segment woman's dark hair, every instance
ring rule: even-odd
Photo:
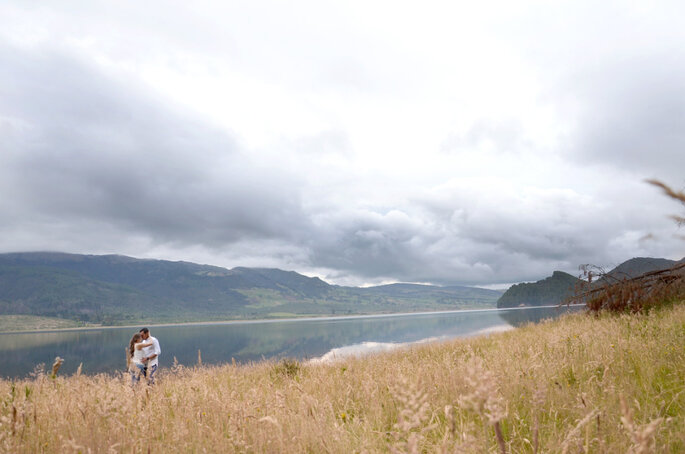
[[[140,342],[142,339],[142,337],[140,333],[135,333],[132,338],[130,342],[129,349],[130,356],[133,357],[135,349],[135,344]]]

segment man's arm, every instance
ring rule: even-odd
[[[152,342],[151,344],[153,348],[153,353],[149,355],[144,358],[143,357],[143,362],[151,360],[157,357],[161,354],[161,348],[160,348],[158,340],[155,338]]]

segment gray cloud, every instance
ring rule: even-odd
[[[6,68],[1,77],[3,170],[4,193],[14,195],[2,201],[19,211],[40,212],[42,217],[111,223],[126,231],[150,235],[156,240],[220,245],[246,237],[260,238],[287,237],[290,231],[299,229],[302,221],[298,183],[287,173],[250,161],[231,137],[174,106],[166,104],[145,93],[142,87],[131,86],[104,74],[88,63],[58,52],[29,54],[4,47],[0,52],[0,66]]]
[[[349,209],[315,217],[314,224],[318,226],[309,242],[311,263],[334,270],[330,275],[340,280],[356,275],[371,281],[382,279],[421,282],[486,284],[494,282],[513,282],[539,279],[557,268],[574,274],[582,263],[599,263],[603,266],[617,265],[629,255],[677,255],[673,241],[660,246],[640,243],[640,238],[649,231],[661,236],[670,229],[664,229],[663,217],[667,202],[639,181],[623,187],[620,195],[606,193],[606,200],[597,200],[571,190],[552,190],[534,189],[507,191],[501,188],[475,187],[466,182],[414,196],[402,203],[402,209],[380,211]],[[619,205],[614,201],[624,198],[629,194],[634,203]]]
[[[632,58],[628,61],[605,62],[591,74],[583,74],[575,81],[578,98],[582,105],[578,129],[575,134],[572,156],[576,159],[618,166],[646,177],[666,178],[676,184],[685,183],[682,170],[685,166],[685,61],[680,54]]]
[[[316,15],[326,17],[335,33],[284,7],[293,21],[283,20],[280,10],[260,17],[260,4],[232,14],[230,28],[201,8],[181,6],[157,26],[158,8],[140,9],[138,4],[124,5],[108,18],[94,2],[78,22],[68,13],[46,9],[25,11],[56,38],[20,45],[0,44],[0,251],[46,248],[78,252],[113,252],[198,261],[220,265],[272,266],[319,273],[339,283],[397,281],[479,284],[539,279],[557,268],[572,272],[583,262],[612,265],[636,255],[678,256],[682,241],[641,241],[649,232],[664,239],[674,230],[665,215],[677,209],[640,179],[655,176],[677,186],[682,183],[685,64],[676,45],[671,54],[655,52],[656,43],[638,51],[627,48],[612,57],[617,44],[598,50],[588,44],[603,42],[604,20],[579,45],[570,31],[587,19],[584,7],[570,22],[554,8],[529,23],[532,67],[538,68],[545,101],[530,100],[521,114],[505,100],[498,106],[496,96],[481,102],[468,94],[497,92],[496,65],[488,65],[475,77],[469,63],[492,63],[488,52],[461,48],[449,58],[452,23],[405,53],[406,36],[401,21],[395,23],[395,35],[376,37],[373,20],[364,29],[352,13],[342,19],[317,5]],[[172,102],[135,68],[148,60],[163,60],[161,74],[200,74],[236,76],[230,82],[243,81],[250,94],[282,84],[250,105],[240,104],[209,119]],[[275,140],[250,148],[237,133],[226,133],[240,108],[256,106],[276,125]],[[427,155],[426,161],[436,158],[415,139],[438,129],[444,133],[442,156],[424,167],[421,159],[407,159],[418,168],[392,167],[393,159]],[[563,135],[556,139],[533,137],[547,102],[562,120]],[[292,111],[303,116],[293,123],[283,114],[282,123],[302,128],[287,137],[279,137],[279,114]],[[358,157],[373,149],[368,144],[393,150],[370,162]],[[255,107],[246,132],[267,130]],[[483,86],[454,89],[463,81],[487,79]],[[514,62],[523,45],[508,37]],[[72,21],[80,23],[85,32],[71,34]],[[526,71],[513,72],[512,79],[525,82]],[[569,32],[562,38],[551,32],[564,25]],[[407,134],[412,122],[422,123],[414,136]],[[270,27],[277,27],[278,43],[269,37]],[[412,145],[398,151],[406,136]],[[269,95],[283,95],[272,104]],[[448,126],[433,129],[433,122]]]

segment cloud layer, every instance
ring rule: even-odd
[[[388,16],[353,4],[332,12],[315,2],[284,11],[276,4],[244,9],[215,10],[212,5],[166,7],[160,15],[151,5],[134,15],[134,4],[122,3],[111,13],[95,2],[79,11],[8,3],[0,8],[0,197],[0,251],[39,250],[123,254],[235,266],[274,266],[317,275],[335,283],[356,284],[398,281],[485,285],[539,279],[559,268],[573,273],[582,262],[610,266],[634,256],[682,257],[685,247],[666,215],[680,208],[642,181],[655,176],[679,188],[685,183],[685,98],[685,37],[660,4],[649,11],[599,9],[573,2],[559,12],[536,8],[512,10],[503,3],[497,13],[431,3],[419,12],[398,7]]]

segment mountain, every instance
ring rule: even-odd
[[[425,285],[401,284],[362,288],[331,285],[318,278],[304,276],[295,272],[276,269],[239,267],[231,269],[185,262],[144,259],[115,255],[100,256],[45,252],[0,254],[0,314],[19,314],[55,317],[99,324],[121,324],[139,322],[171,322],[240,319],[316,315],[404,312],[482,307],[493,307],[501,292],[470,287],[442,287]]]
[[[522,283],[511,286],[497,301],[497,307],[500,308],[524,306],[533,306],[552,305],[560,303],[567,297],[572,295],[576,287],[581,281],[577,278],[567,273],[560,271],[554,271],[551,276],[534,283]]]
[[[633,278],[648,272],[670,268],[685,261],[685,257],[679,261],[670,260],[661,258],[637,257],[628,260],[622,263],[601,277],[598,281],[603,283],[619,281],[625,279]]]
[[[552,276],[534,283],[523,283],[512,286],[501,296],[497,303],[497,308],[525,306],[551,305],[560,303],[573,294],[582,281],[572,275],[559,271],[554,271]],[[685,262],[685,258],[677,261],[660,258],[653,258],[637,257],[625,261],[595,281],[595,285],[610,283],[638,276],[648,272],[669,268],[679,263]]]

